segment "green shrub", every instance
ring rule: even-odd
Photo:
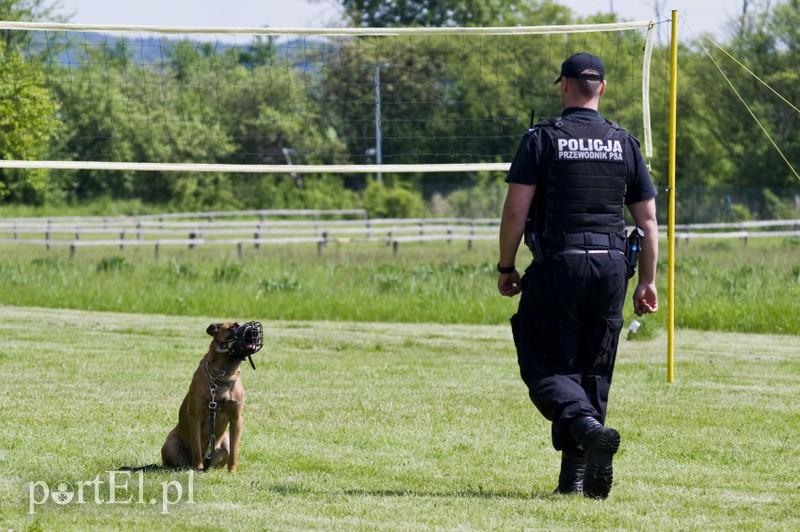
[[[57,257],[37,258],[32,260],[31,263],[33,266],[44,269],[49,269],[59,271],[64,267],[65,262],[62,257],[59,256]]]
[[[227,261],[214,268],[213,276],[216,281],[226,282],[231,281],[235,281],[241,278],[244,268],[243,264],[240,262],[227,262]]]
[[[476,218],[492,218],[500,216],[507,186],[502,178],[495,175],[481,174],[473,183],[466,187],[455,190],[446,195],[438,195],[433,198],[431,208],[436,216],[449,217]]]
[[[425,212],[424,202],[419,194],[398,186],[388,188],[383,184],[375,182],[370,182],[364,192],[363,197],[364,206],[368,211],[371,218],[409,218],[422,217]]]
[[[729,213],[731,220],[735,222],[752,220],[753,216],[749,208],[742,204],[732,204],[729,209]]]
[[[103,258],[97,263],[96,270],[98,272],[115,271],[119,271],[130,266],[127,263],[125,258],[120,256],[108,256]]]
[[[196,269],[192,264],[181,262],[175,259],[170,259],[168,266],[168,272],[172,277],[180,279],[193,279],[197,277],[198,273]]]
[[[781,200],[780,197],[769,189],[763,189],[762,194],[762,204],[760,214],[760,219],[792,219],[798,214],[790,202]]]
[[[260,290],[268,293],[281,292],[290,292],[298,290],[301,288],[300,283],[294,277],[287,273],[284,273],[283,277],[276,280],[270,279],[263,279],[259,284]]]

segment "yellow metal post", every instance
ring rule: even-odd
[[[670,89],[668,173],[669,185],[668,229],[667,233],[668,243],[668,316],[667,331],[668,335],[667,358],[667,379],[670,384],[674,381],[674,364],[675,280],[674,276],[675,266],[675,204],[676,186],[675,182],[676,168],[677,108],[677,57],[678,53],[677,30],[678,13],[673,9],[671,24],[670,84]]]

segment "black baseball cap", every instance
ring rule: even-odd
[[[604,67],[602,62],[599,57],[584,52],[573,55],[563,62],[561,68],[561,73],[555,83],[559,83],[563,77],[601,81],[604,81]],[[599,73],[599,75],[593,74],[584,74],[584,70],[593,70]]]

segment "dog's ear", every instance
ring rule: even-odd
[[[222,324],[218,323],[217,324],[213,324],[209,325],[206,331],[208,335],[213,336],[211,337],[215,336],[218,331],[222,325]]]

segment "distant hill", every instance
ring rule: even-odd
[[[124,43],[126,55],[135,62],[146,64],[159,64],[169,57],[182,40],[175,36],[135,35],[126,33],[114,34],[107,34],[95,32],[61,32],[57,33],[30,32],[29,50],[31,54],[50,56],[49,60],[64,65],[79,67],[86,62],[86,48],[96,49],[103,47],[114,50]],[[275,44],[277,54],[289,58],[290,63],[302,69],[308,68],[300,51],[304,46],[297,46],[297,40],[283,40]],[[227,41],[207,41],[199,39],[191,39],[199,46],[208,46],[215,51],[223,51],[235,48],[245,50],[249,47],[244,44],[237,44]]]

